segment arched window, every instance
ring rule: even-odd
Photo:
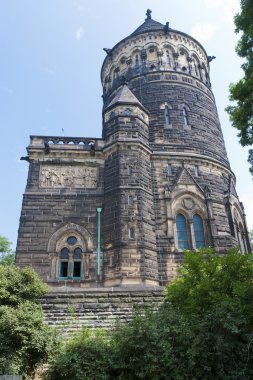
[[[176,218],[176,225],[177,231],[178,245],[179,249],[189,249],[189,244],[187,228],[186,220],[183,214],[178,214]]]
[[[184,125],[188,126],[189,124],[189,122],[188,111],[186,107],[183,107],[183,111]]]
[[[170,65],[171,63],[170,57],[170,53],[169,50],[166,50],[166,63]]]
[[[203,222],[202,218],[197,214],[196,213],[193,217],[193,224],[194,230],[195,244],[197,249],[201,247],[205,247],[206,244],[205,243],[204,231]]]
[[[60,278],[68,278],[69,262],[69,249],[65,247],[61,249],[60,256]]]
[[[128,205],[131,206],[134,204],[134,200],[132,195],[129,195],[128,198]]]
[[[138,54],[136,54],[135,57],[135,70],[138,72],[140,68],[140,63]]]
[[[165,115],[165,121],[166,125],[170,125],[171,124],[171,120],[170,109],[166,104],[164,113]]]
[[[134,239],[135,237],[135,231],[134,227],[130,227],[129,232],[129,237],[130,239]]]
[[[78,248],[75,248],[73,256],[73,278],[79,278],[81,277],[82,267],[82,249],[80,247],[76,247]]]
[[[79,237],[72,235],[68,235],[70,236],[64,238],[63,244],[63,248],[61,248],[59,258],[59,279],[81,279],[83,272],[83,259],[84,259],[83,255],[84,249],[82,241]]]
[[[168,175],[172,175],[173,174],[172,171],[172,164],[170,163],[168,163],[167,170]]]

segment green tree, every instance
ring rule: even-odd
[[[0,265],[10,265],[14,264],[15,256],[15,255],[11,249],[11,242],[7,241],[9,240],[2,236],[0,236]]]
[[[47,380],[66,380],[70,378],[74,380],[103,379],[136,380],[140,379],[151,380],[232,380],[249,380],[253,378],[253,255],[239,255],[236,251],[232,251],[222,257],[209,248],[199,252],[187,252],[178,277],[166,288],[165,294],[166,302],[156,311],[139,309],[131,322],[108,333],[103,339],[88,335],[73,343],[69,343],[51,365],[48,374]]]
[[[50,328],[44,322],[44,315],[40,304],[38,298],[47,292],[47,287],[42,283],[37,274],[29,268],[21,269],[14,266],[0,266],[0,374],[21,374],[25,376],[33,376],[37,367],[46,362],[53,351],[57,349],[57,339],[52,333]]]
[[[234,17],[236,29],[234,31],[243,33],[236,47],[236,51],[239,56],[245,59],[245,62],[241,66],[244,72],[244,77],[235,84],[231,84],[230,89],[230,100],[236,102],[236,105],[228,106],[226,110],[229,114],[233,127],[237,128],[239,131],[240,142],[242,146],[246,146],[253,145],[253,65],[253,0],[241,0],[241,12]],[[250,148],[248,161],[251,165],[250,171],[253,176],[253,150]]]

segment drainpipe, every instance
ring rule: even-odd
[[[100,260],[101,249],[100,245],[101,237],[101,210],[102,210],[101,208],[97,208],[98,220],[98,230],[97,241],[98,239],[97,246],[97,287],[100,283],[101,277]]]

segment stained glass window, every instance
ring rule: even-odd
[[[189,249],[189,244],[188,237],[187,226],[185,217],[181,214],[178,214],[176,218],[176,224],[178,240],[178,245],[179,249]]]
[[[77,242],[77,238],[75,236],[71,236],[67,238],[67,243],[70,245],[75,245]]]
[[[204,231],[203,222],[202,218],[197,214],[196,213],[193,217],[193,221],[194,233],[196,248],[205,247],[206,244],[205,243]]]

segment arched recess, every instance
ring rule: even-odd
[[[199,58],[196,54],[195,51],[192,55],[192,63],[193,69],[192,74],[199,78],[200,78],[200,73],[199,68],[200,62]]]
[[[175,249],[180,251],[182,249],[178,233],[177,222],[177,217],[180,213],[185,217],[189,244],[187,249],[198,249],[203,246],[207,246],[210,239],[208,225],[208,215],[204,198],[204,196],[198,191],[195,192],[182,190],[177,193],[178,194],[172,195],[174,198],[171,207],[171,214],[167,216],[169,219],[168,223],[171,223],[171,219],[174,221],[174,225],[173,229],[174,233]]]
[[[145,45],[144,47],[147,55],[147,59],[146,60],[148,64],[152,63],[157,64],[158,62],[158,58],[159,44],[154,42],[150,42],[146,44]]]
[[[190,108],[187,104],[183,103],[182,103],[179,108],[180,108],[181,112],[182,119],[182,123],[186,128],[190,128]]]
[[[178,48],[179,57],[178,60],[179,66],[184,72],[188,72],[188,63],[189,51],[183,46],[179,45]]]
[[[53,233],[49,240],[47,250],[50,257],[50,280],[68,280],[68,279],[81,281],[89,278],[90,254],[93,252],[94,246],[92,237],[88,231],[82,226],[72,223],[68,223]]]
[[[164,114],[164,123],[167,127],[168,126],[172,124],[172,112],[173,108],[171,104],[167,102],[165,102],[160,104],[160,109],[163,110]]]
[[[175,48],[172,44],[164,43],[161,47],[163,54],[163,61],[165,65],[165,69],[172,69],[174,65],[174,55],[176,52]]]

